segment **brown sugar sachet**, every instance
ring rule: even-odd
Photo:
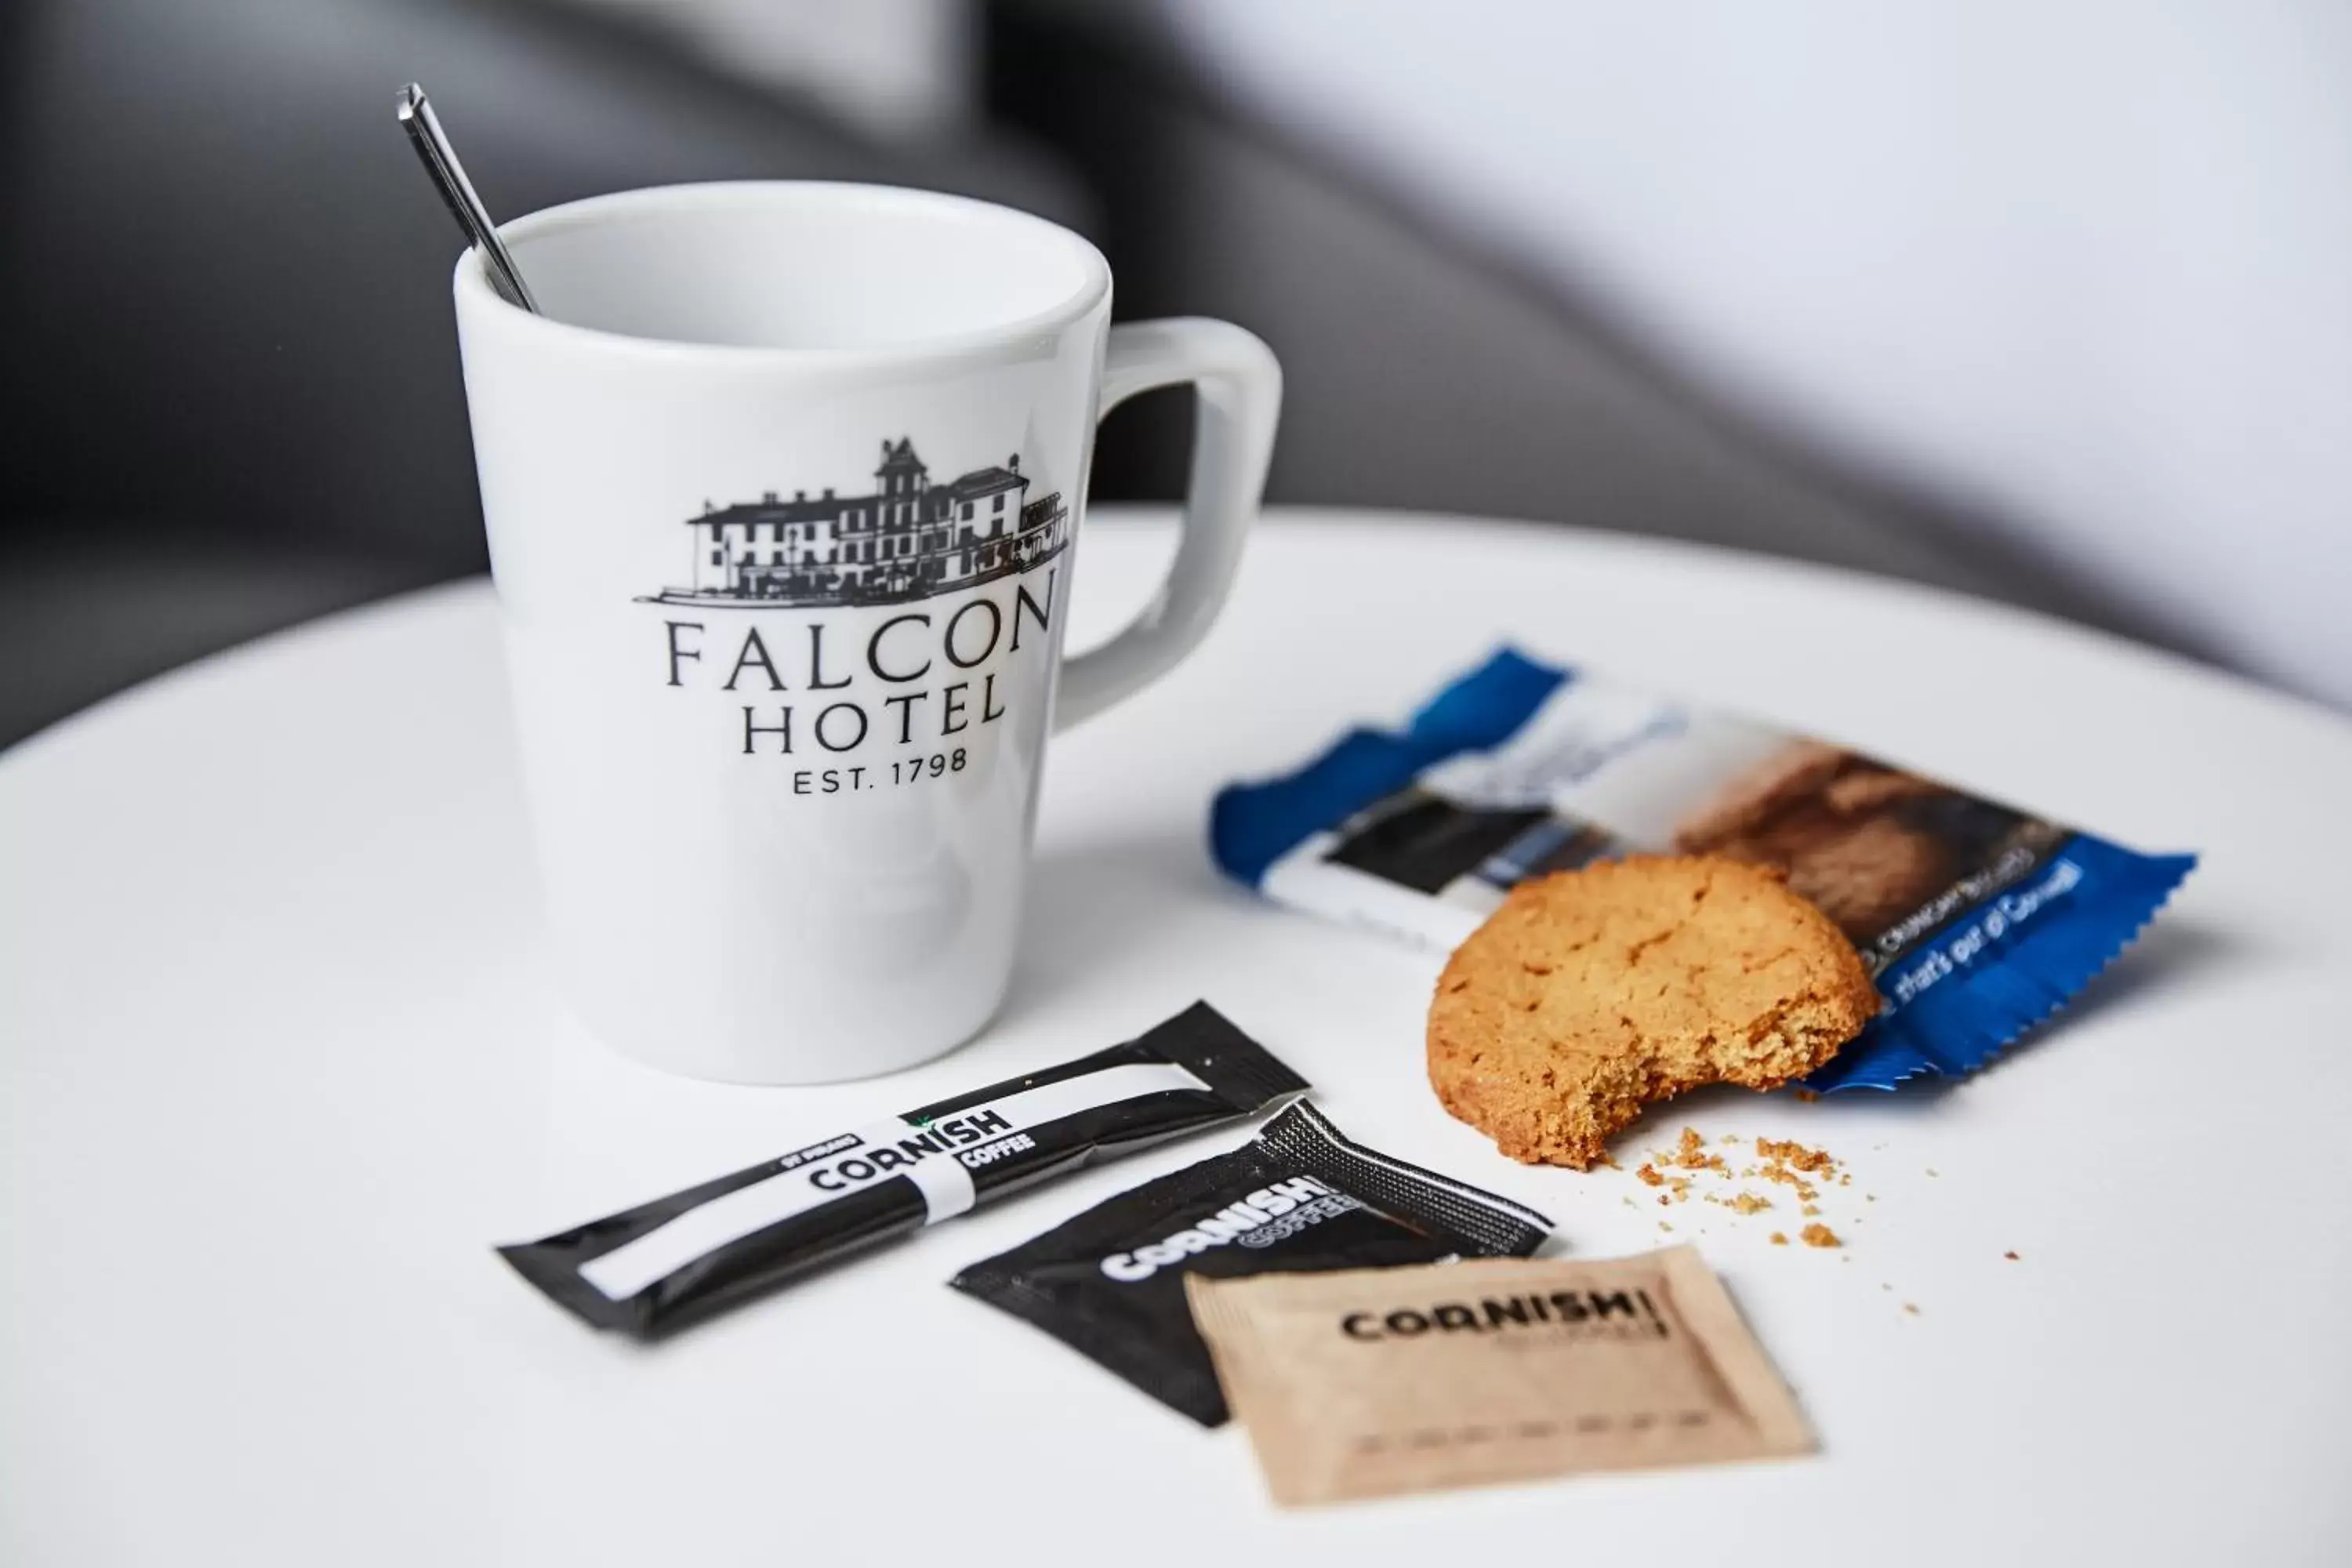
[[[1634,1257],[1592,1261],[1492,1259],[1398,1268],[1186,1281],[1196,1325],[1210,1347],[1228,1404],[1248,1430],[1274,1500],[1293,1506],[1591,1471],[1717,1462],[1811,1453],[1817,1446],[1794,1401],[1717,1279],[1692,1247],[1679,1247]]]

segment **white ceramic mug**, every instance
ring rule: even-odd
[[[1192,319],[1109,326],[1111,276],[1087,241],[1041,219],[959,197],[893,188],[785,182],[631,191],[538,213],[502,230],[544,314],[500,300],[469,252],[454,285],[468,401],[530,801],[558,961],[570,995],[593,1029],[635,1057],[686,1074],[750,1082],[812,1082],[887,1072],[943,1052],[982,1029],[1003,995],[1014,954],[1046,734],[1130,695],[1186,656],[1220,610],[1259,499],[1279,405],[1280,372],[1263,342],[1234,325]],[[1142,390],[1186,382],[1199,388],[1199,424],[1181,542],[1167,585],[1137,622],[1099,650],[1061,660],[1096,424],[1105,410]]]

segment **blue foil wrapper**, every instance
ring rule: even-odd
[[[2146,855],[1913,774],[1861,753],[1529,658],[1507,647],[1439,692],[1399,731],[1355,729],[1296,773],[1222,790],[1212,807],[1211,849],[1223,871],[1280,902],[1443,951],[1458,944],[1520,879],[1633,852],[1711,853],[1778,865],[1854,940],[1886,1003],[1878,1018],[1806,1084],[1818,1092],[1890,1088],[1918,1075],[1958,1076],[1978,1068],[2067,1002],[2131,942],[2195,865],[2194,855]]]

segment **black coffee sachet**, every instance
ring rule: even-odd
[[[1257,1113],[1308,1085],[1206,1003],[1198,1004],[1130,1042],[814,1142],[782,1156],[536,1241],[498,1250],[530,1283],[590,1323],[648,1340],[834,1260],[1059,1174],[1179,1135]]]
[[[1461,1257],[1526,1257],[1550,1234],[1551,1221],[1530,1208],[1355,1144],[1303,1100],[1276,1115],[1251,1143],[1120,1194],[1024,1245],[962,1270],[950,1284],[1038,1326],[1205,1426],[1222,1426],[1228,1414],[1207,1349],[1194,1329],[1182,1282],[1187,1272],[1214,1278],[1427,1264]]]

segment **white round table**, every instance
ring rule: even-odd
[[[149,684],[0,756],[0,1558],[29,1565],[943,1562],[1462,1563],[1540,1561],[1764,1563],[2352,1562],[2345,1416],[2352,1405],[2352,1237],[2338,1203],[2352,1009],[2352,725],[2144,648],[1982,605],[1810,568],[1550,529],[1372,514],[1290,513],[1262,528],[1227,615],[1199,656],[1147,695],[1055,743],[1021,975],[999,1022],[964,1051],[893,1079],[789,1091],[675,1080],[619,1059],[572,1021],[544,976],[490,588],[472,582],[326,620]],[[1848,1160],[1854,1184],[1822,1197],[1843,1249],[1771,1246],[1772,1216],[1659,1206],[1629,1173],[1517,1168],[1439,1110],[1421,1075],[1421,1021],[1435,960],[1276,910],[1215,876],[1202,848],[1213,788],[1294,765],[1349,721],[1391,719],[1503,639],[1840,737],[2147,848],[2200,848],[2207,859],[2171,909],[2062,1021],[1968,1083],[1802,1102],[1722,1090],[1652,1118],[1634,1149],[1676,1131],[1802,1138]],[[950,1274],[1125,1187],[1242,1141],[1239,1129],[1180,1142],[931,1230],[650,1349],[588,1331],[522,1283],[489,1250],[768,1156],[817,1133],[1121,1039],[1204,995],[1310,1076],[1335,1121],[1360,1139],[1548,1210],[1570,1252],[1602,1255],[1695,1239],[1726,1279],[1818,1428],[1824,1452],[1797,1462],[1583,1479],[1286,1515],[1269,1508],[1239,1430],[1207,1435],[1036,1331],[944,1288]],[[1081,546],[1077,640],[1139,605],[1170,546],[1164,521],[1104,513]]]

